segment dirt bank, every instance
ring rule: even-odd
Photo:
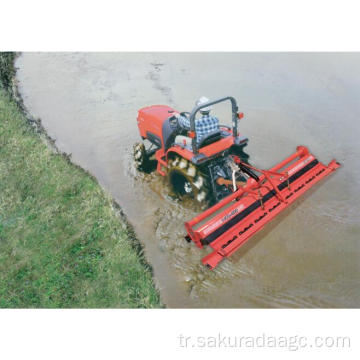
[[[135,241],[132,231],[121,212],[99,185],[95,178],[78,166],[73,164],[51,144],[51,139],[46,135],[38,122],[23,112],[21,103],[15,101],[11,66],[14,54],[0,53],[0,237],[0,307],[8,308],[103,307],[161,307],[159,293],[154,285],[151,268],[145,260],[139,243]],[[115,248],[121,249],[114,255]]]

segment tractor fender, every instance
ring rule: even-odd
[[[191,161],[194,156],[194,154],[190,151],[181,147],[182,146],[171,146],[166,153],[166,157],[167,161],[174,158],[177,154],[178,155],[187,160]]]

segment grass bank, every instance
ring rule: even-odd
[[[14,73],[13,64],[14,54],[0,53],[0,256],[0,308],[10,308],[107,307],[148,308],[161,306],[158,292],[154,285],[150,268],[143,257],[141,249],[131,230],[120,216],[110,197],[104,192],[95,179],[80,168],[74,165],[64,156],[54,151],[48,147],[29,123],[22,109],[13,99],[9,91]]]

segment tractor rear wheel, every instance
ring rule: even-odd
[[[196,199],[200,203],[205,203],[209,200],[210,196],[210,187],[207,180],[206,176],[193,164],[189,161],[181,157],[176,155],[174,158],[169,160],[168,167],[168,178],[171,185],[174,191],[179,197],[183,198],[188,197]]]
[[[149,163],[149,159],[146,151],[145,146],[143,143],[135,143],[133,149],[133,154],[135,165],[138,170],[145,171],[147,168]]]

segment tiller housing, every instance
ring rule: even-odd
[[[184,224],[188,234],[185,239],[191,240],[200,248],[208,244],[214,251],[202,259],[203,264],[211,269],[217,266],[221,260],[231,255],[243,245],[246,241],[298,198],[322,179],[338,168],[341,164],[333,160],[326,166],[320,162],[303,146],[299,146],[294,154],[269,170],[260,170],[242,162],[238,158],[237,162],[243,172],[249,169],[252,174],[248,179],[245,185],[239,188],[223,200]],[[254,172],[259,173],[258,177]]]

